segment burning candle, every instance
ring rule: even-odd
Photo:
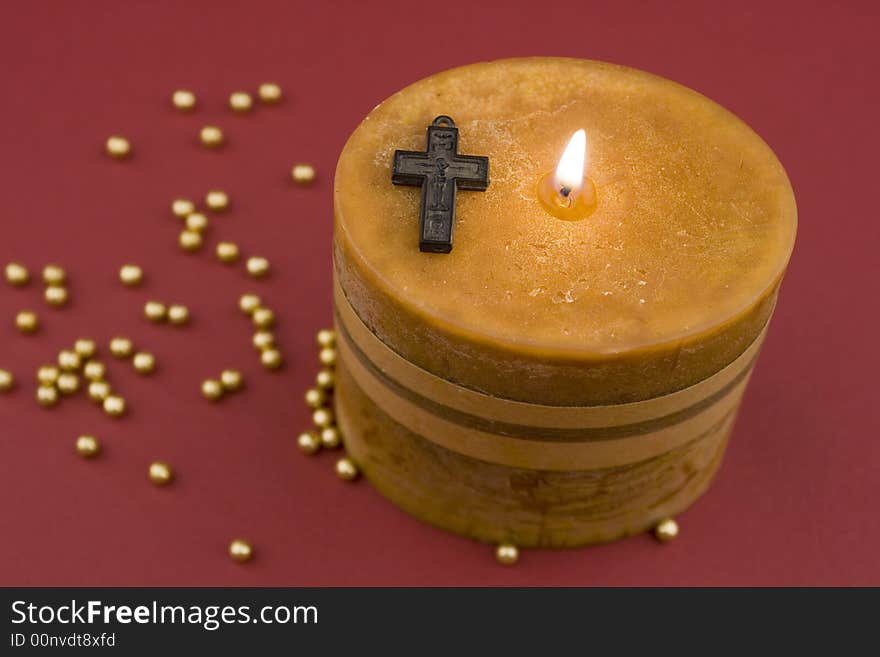
[[[582,60],[531,58],[482,63],[441,73],[416,83],[381,103],[351,136],[338,162],[335,189],[335,304],[339,346],[335,410],[349,451],[367,478],[388,498],[420,519],[481,540],[527,545],[564,546],[611,540],[646,529],[686,508],[706,490],[719,464],[776,299],[796,233],[796,208],[786,173],[768,146],[740,120],[703,96],[670,81],[624,67]],[[454,118],[460,152],[488,157],[492,180],[484,192],[451,195],[457,209],[455,247],[450,253],[421,253],[417,237],[422,195],[415,189],[390,185],[394,151],[423,151],[426,125],[440,115]]]

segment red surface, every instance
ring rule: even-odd
[[[588,2],[521,3],[517,8],[494,2],[313,2],[161,2],[19,3],[7,11],[0,29],[3,101],[0,105],[0,156],[3,164],[0,261],[24,260],[34,271],[52,260],[70,271],[73,304],[61,312],[44,307],[38,282],[21,291],[0,284],[0,367],[12,368],[22,385],[0,401],[0,585],[785,584],[880,584],[880,441],[877,404],[877,132],[876,35],[880,29],[874,2],[849,2],[845,10],[822,3]],[[536,54],[577,56],[619,62],[673,78],[721,102],[748,121],[774,148],[790,174],[800,206],[800,234],[775,318],[719,478],[707,496],[680,518],[683,534],[675,544],[661,547],[645,535],[602,547],[560,552],[529,551],[513,570],[495,565],[489,548],[427,527],[395,509],[366,484],[346,485],[332,474],[333,454],[307,459],[295,448],[295,436],[309,421],[300,397],[315,373],[314,331],[330,322],[331,185],[336,156],[358,121],[386,95],[431,72],[482,59]],[[105,340],[119,332],[156,353],[162,369],[150,380],[135,376],[127,364],[111,362],[111,380],[130,402],[132,414],[120,422],[106,418],[81,396],[46,412],[33,401],[33,371],[81,334]],[[199,196],[213,186],[230,192],[235,209],[213,220],[210,243],[222,237],[269,258],[276,268],[269,281],[256,282],[215,262],[208,250],[191,257],[176,249],[178,226],[167,210],[174,195]],[[251,328],[235,307],[238,294],[255,289],[278,311],[287,369],[275,375],[262,371],[249,344]],[[236,117],[224,108],[227,92],[277,79],[288,94],[283,105]],[[213,406],[199,397],[199,381],[227,366],[240,367],[247,377],[247,390]],[[185,330],[149,325],[139,314],[147,297],[188,303],[195,321]],[[40,310],[45,328],[38,337],[20,337],[11,324],[14,313],[27,305]],[[137,152],[127,164],[110,161],[100,151],[106,135],[127,134]],[[106,455],[89,463],[71,453],[76,434],[94,431],[105,443]],[[198,148],[194,134],[207,121],[226,129],[229,145],[218,153]],[[161,490],[145,481],[148,462],[168,459],[180,475],[175,485]],[[126,260],[143,264],[150,279],[141,290],[122,289],[114,274]],[[190,117],[170,110],[168,96],[178,86],[195,89],[203,105]],[[295,160],[315,163],[321,177],[315,188],[301,189],[289,183],[288,168]],[[227,559],[226,544],[236,535],[251,539],[259,556],[244,568]]]

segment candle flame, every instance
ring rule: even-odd
[[[585,130],[581,129],[574,133],[565,149],[556,169],[554,177],[554,187],[562,197],[568,199],[580,192],[583,185],[584,175],[587,163],[587,146]]]

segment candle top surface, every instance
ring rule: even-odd
[[[796,230],[796,207],[786,173],[769,147],[742,121],[717,104],[680,84],[633,69],[594,61],[554,58],[529,58],[476,64],[440,73],[406,87],[374,109],[348,140],[336,170],[335,193],[337,231],[372,282],[409,311],[450,331],[481,340],[582,354],[618,353],[670,343],[723,326],[744,313],[777,284],[791,254]],[[449,255],[419,252],[419,188],[392,186],[391,171],[394,150],[424,150],[426,126],[439,114],[451,115],[460,131],[459,153],[490,156],[490,185],[485,192],[458,191],[454,249]],[[554,170],[569,139],[578,128],[587,131],[588,171],[596,190],[596,210],[582,221],[565,221],[551,215],[537,198],[539,181]]]

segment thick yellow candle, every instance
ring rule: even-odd
[[[680,512],[706,488],[721,458],[740,397],[771,314],[795,236],[797,210],[785,172],[767,145],[739,119],[704,97],[678,84],[632,69],[590,61],[536,58],[478,64],[440,73],[408,87],[379,105],[353,134],[340,158],[336,175],[334,252],[340,356],[336,405],[349,450],[380,491],[419,517],[481,539],[531,545],[567,545],[611,539],[647,528],[662,517]],[[460,132],[460,153],[489,156],[491,184],[486,192],[459,192],[454,250],[449,254],[428,254],[418,251],[419,190],[391,186],[391,162],[395,149],[423,150],[426,126],[440,113],[453,117]],[[542,183],[554,170],[573,132],[585,130],[592,208],[582,219],[560,218],[541,198]]]

